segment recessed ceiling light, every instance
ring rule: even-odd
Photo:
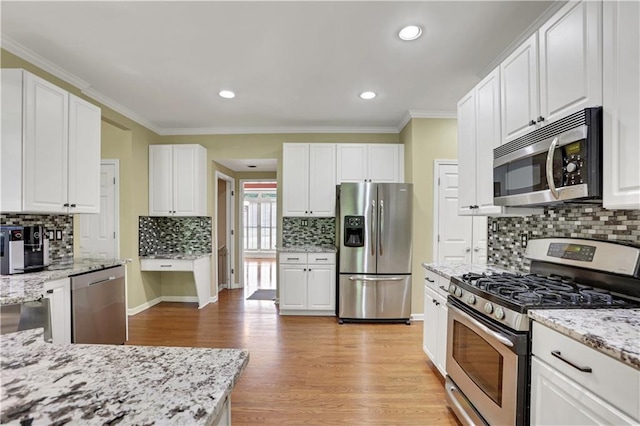
[[[229,90],[222,90],[219,92],[219,96],[220,96],[227,99],[231,99],[235,97],[235,93]]]
[[[409,41],[414,40],[420,37],[422,33],[422,29],[418,26],[414,25],[410,25],[405,27],[401,29],[398,35],[402,40]]]
[[[377,96],[375,92],[370,91],[366,91],[364,92],[363,92],[359,95],[361,99],[368,100],[375,98]]]

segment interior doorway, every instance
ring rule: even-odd
[[[215,248],[217,255],[217,264],[215,280],[218,291],[225,288],[237,288],[241,286],[236,281],[236,276],[234,264],[235,252],[234,224],[235,210],[235,179],[216,170],[215,175],[215,197],[216,201],[215,216]]]
[[[119,159],[106,159],[101,161],[100,172],[100,212],[96,214],[78,214],[79,222],[79,247],[80,257],[86,258],[113,259],[119,258]]]
[[[273,290],[275,298],[276,280],[276,246],[278,233],[277,224],[277,182],[271,179],[242,180],[240,184],[240,198],[242,207],[241,216],[241,226],[240,239],[242,274],[246,297],[251,297],[259,290]],[[270,292],[258,292],[267,296]]]

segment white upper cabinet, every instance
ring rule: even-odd
[[[367,182],[392,183],[404,181],[404,146],[401,144],[337,144],[337,174],[336,178],[337,184],[351,182]]]
[[[335,213],[335,191],[336,145],[320,143],[315,144],[299,143],[284,143],[283,148],[283,216],[294,217],[308,216],[319,217],[333,217]]]
[[[603,206],[609,209],[640,209],[640,139],[640,70],[640,3],[633,1],[606,1],[604,5],[604,36],[603,55],[604,59],[603,80]]]
[[[200,145],[192,144],[185,145],[149,145],[149,216],[206,216],[207,211],[206,200],[206,165],[207,154],[206,149]]]
[[[458,170],[460,183],[458,192],[459,214],[464,215],[476,214],[481,215],[488,215],[501,214],[503,209],[493,205],[493,149],[500,144],[500,78],[499,69],[495,69],[458,103]]]
[[[602,43],[602,3],[596,1],[568,2],[533,35],[519,47],[500,65],[502,106],[502,137],[504,144],[544,125],[555,121],[582,109],[602,104],[602,59],[601,55]]]
[[[20,69],[3,69],[2,74],[2,196],[0,209],[5,212],[62,213],[99,213],[100,141],[101,109],[34,75]]]

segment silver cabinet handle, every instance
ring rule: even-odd
[[[370,236],[371,256],[375,256],[376,252],[376,234],[375,230],[376,226],[376,204],[375,200],[372,200],[371,205],[371,211],[370,232]]]
[[[328,258],[316,258],[318,259],[314,259],[317,261],[328,261]]]
[[[557,145],[559,141],[559,137],[555,137],[552,142],[550,146],[547,154],[546,165],[546,177],[549,188],[551,192],[555,199],[559,199],[559,193],[555,186],[553,178],[553,159],[555,150]]]
[[[384,204],[382,199],[379,204],[379,237],[378,235],[379,243],[379,256],[383,256],[383,246],[384,224]]]
[[[116,277],[114,276],[109,276],[108,278],[95,281],[88,284],[89,286],[99,284],[105,282],[111,281],[116,279]]]
[[[551,352],[551,355],[557,358],[573,367],[578,370],[582,372],[588,373],[592,373],[592,368],[588,367],[584,367],[580,366],[569,360],[563,357],[560,351],[556,350]]]
[[[299,260],[299,258],[295,257],[297,258],[287,258],[287,260]]]
[[[348,278],[351,281],[401,281],[405,279],[402,277],[358,277],[352,276]]]
[[[170,264],[164,264],[160,265],[160,267],[172,267],[172,265]]]

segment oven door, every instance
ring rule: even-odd
[[[526,423],[527,341],[527,334],[513,332],[481,318],[471,310],[450,299],[448,304],[447,355],[446,361],[448,378],[446,391],[451,407],[464,424],[481,424],[485,422],[492,425],[521,425]],[[478,420],[478,414],[483,418]]]
[[[531,145],[526,146],[494,159],[494,205],[517,206],[547,204],[572,199],[590,197],[587,137],[588,127],[585,125]]]

